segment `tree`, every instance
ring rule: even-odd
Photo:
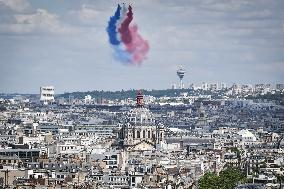
[[[244,174],[238,169],[230,167],[220,172],[219,176],[213,173],[209,172],[205,173],[204,176],[201,177],[198,182],[199,184],[199,188],[202,189],[234,189],[237,184],[246,182],[246,178]]]
[[[282,174],[278,174],[280,173],[273,172],[273,175],[275,175],[277,179],[277,181],[278,181],[280,185],[279,188],[282,188],[282,181],[284,181],[284,175]]]
[[[198,182],[199,188],[200,189],[216,189],[220,188],[218,186],[219,182],[219,178],[216,174],[209,172],[206,173],[200,178]]]
[[[235,168],[230,167],[220,172],[219,177],[220,182],[222,187],[220,188],[225,189],[234,189],[237,184],[240,183],[244,183],[246,181],[246,177],[245,176],[240,170]]]

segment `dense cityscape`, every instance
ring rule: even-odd
[[[210,84],[203,82],[200,87],[191,85],[186,89],[181,78],[177,88],[153,91],[156,96],[151,96],[151,91],[143,90],[136,90],[116,92],[100,92],[100,94],[113,94],[112,98],[106,98],[91,96],[96,92],[83,92],[56,94],[54,86],[45,86],[40,88],[40,94],[1,94],[0,134],[0,187],[5,188],[168,188],[232,188],[236,189],[255,188],[269,188],[274,189],[283,187],[284,148],[284,111],[283,102],[284,84],[273,85],[269,84],[243,85],[234,84],[229,87],[225,84],[214,83]],[[126,95],[133,94],[132,99]],[[269,94],[271,98],[263,98]]]
[[[284,189],[284,5],[284,0],[120,0],[0,0],[0,189]]]

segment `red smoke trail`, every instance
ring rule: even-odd
[[[133,18],[133,15],[132,8],[129,4],[127,16],[123,22],[122,22],[121,26],[118,30],[121,35],[121,41],[125,44],[127,44],[131,42],[132,40],[131,33],[130,35],[129,25]]]
[[[132,39],[130,43],[126,44],[126,50],[132,54],[132,59],[134,63],[139,64],[146,58],[146,54],[147,54],[149,50],[149,46],[148,42],[141,37],[138,33],[138,26],[136,25],[134,25],[129,28]]]
[[[138,26],[136,25],[129,26],[132,20],[133,20],[133,15],[132,8],[129,4],[128,11],[127,15],[124,20],[121,24],[121,26],[118,30],[121,36],[121,40],[124,44],[126,48],[126,49],[131,55],[132,63],[139,64],[146,58],[146,54],[147,54],[149,50],[149,46],[148,42],[141,37],[138,33]]]

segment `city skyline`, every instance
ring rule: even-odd
[[[106,32],[107,23],[119,1],[59,1],[53,2],[29,0],[0,0],[0,58],[0,93],[38,93],[40,86],[51,85],[55,86],[56,93],[95,90],[115,90],[139,88],[150,89],[161,89],[170,88],[171,84],[180,82],[175,72],[181,64],[187,72],[184,78],[184,84],[194,83],[213,82],[240,83],[244,84],[251,83],[284,83],[284,42],[284,16],[283,12],[284,2],[279,0],[253,1],[229,1],[223,2],[219,0],[187,1],[124,1],[132,4],[135,16],[135,22],[139,24],[139,32],[149,41],[150,49],[147,58],[141,66],[126,66],[121,64],[113,59]]]

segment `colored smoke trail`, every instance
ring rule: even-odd
[[[121,35],[121,41],[125,44],[126,44],[130,43],[132,39],[129,28],[129,25],[133,19],[133,15],[132,8],[129,4],[127,16],[123,22],[122,22],[121,26],[118,31]]]
[[[117,38],[116,23],[119,19],[120,18],[120,14],[121,6],[119,5],[118,4],[117,9],[114,15],[115,16],[110,17],[110,19],[108,23],[107,31],[109,36],[109,42],[113,45],[119,45],[120,43],[120,42]]]
[[[130,53],[123,49],[122,50],[122,46],[120,45],[115,45],[117,46],[113,46],[115,54],[114,52],[114,58],[120,61],[120,62],[128,64],[132,62],[132,57]]]
[[[147,54],[149,50],[149,46],[148,42],[141,37],[138,33],[138,26],[136,25],[130,27],[130,32],[132,37],[132,41],[130,43],[126,44],[127,51],[131,53],[133,57],[133,62],[136,63],[140,64],[146,57],[146,53]]]
[[[149,45],[147,41],[143,39],[141,35],[139,35],[138,30],[138,26],[135,24],[130,25],[133,19],[133,15],[132,8],[129,4],[128,8],[128,12],[127,10],[124,3],[122,7],[119,4],[114,16],[110,17],[108,24],[107,30],[109,37],[109,41],[114,50],[114,58],[119,61],[125,63],[135,65],[141,65],[142,61],[146,59],[146,56],[149,50]],[[119,32],[120,36],[117,36]]]
[[[124,48],[120,46],[121,41],[118,38],[118,34],[116,25],[119,20],[120,20],[120,16],[121,6],[119,5],[118,4],[117,9],[114,15],[110,17],[110,21],[109,19],[107,30],[109,38],[109,41],[113,47],[114,51],[114,57],[122,62],[129,63],[131,62],[131,55],[126,51],[122,49]],[[123,14],[122,16],[124,16]],[[125,7],[124,8],[125,10]]]
[[[117,22],[117,28],[119,28],[127,15],[127,9],[125,4],[124,2],[121,10],[120,17],[120,18]]]

